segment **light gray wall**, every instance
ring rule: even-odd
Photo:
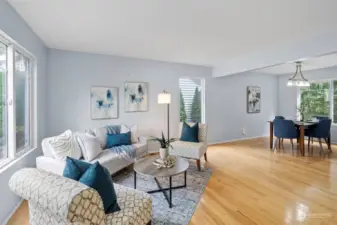
[[[47,50],[39,39],[30,29],[25,22],[6,1],[0,0],[0,29],[10,36],[34,55],[37,59],[38,66],[37,77],[37,97],[38,139],[38,144],[44,136],[46,131],[46,99],[45,95],[46,85],[46,76]],[[0,206],[0,224],[3,224],[8,217],[12,212],[20,201],[20,198],[16,196],[9,190],[8,185],[9,179],[13,173],[21,168],[34,166],[36,157],[42,153],[40,148],[21,158],[4,170],[0,170],[0,182],[1,186],[0,197],[1,201]]]
[[[288,78],[294,74],[287,74],[278,76],[279,81],[278,94],[278,99],[279,107],[278,114],[284,116],[288,118],[296,118],[297,110],[296,111],[297,103],[297,87],[288,87],[287,84]],[[316,80],[333,79],[337,79],[337,67],[333,67],[329,68],[310,71],[303,71],[303,75],[309,80]],[[333,125],[331,129],[331,136],[332,142],[337,143],[337,126]]]
[[[48,108],[48,135],[54,135],[64,131],[65,129],[82,130],[109,124],[117,124],[124,123],[128,125],[138,124],[143,135],[159,135],[160,130],[166,131],[166,106],[157,104],[157,93],[165,89],[172,94],[171,115],[171,135],[176,136],[179,122],[179,90],[178,81],[179,77],[193,77],[206,78],[206,121],[209,126],[209,142],[212,143],[250,137],[261,136],[268,133],[266,120],[273,117],[277,109],[277,84],[278,80],[276,76],[253,74],[244,74],[219,78],[211,78],[211,68],[205,67],[120,57],[55,50],[50,50],[48,57]],[[89,90],[91,86],[101,86],[119,87],[119,118],[110,120],[90,120]],[[124,81],[144,81],[149,83],[149,112],[125,113],[123,102],[123,87]],[[248,84],[262,87],[262,112],[258,114],[246,114],[246,88]],[[241,134],[242,127],[247,129],[247,137]]]
[[[253,72],[255,73],[247,73],[213,79],[211,86],[207,91],[207,94],[211,96],[208,100],[208,103],[211,108],[211,115],[207,118],[212,122],[212,126],[210,129],[210,133],[213,139],[218,142],[240,139],[244,138],[257,137],[269,135],[269,128],[267,121],[271,119],[276,115],[277,109],[277,96],[278,80],[276,76],[265,74],[260,74]],[[247,86],[257,86],[261,87],[261,113],[251,114],[247,114],[246,99],[246,92]],[[242,135],[242,128],[246,129],[246,135]]]

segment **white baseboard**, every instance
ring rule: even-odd
[[[7,217],[5,220],[4,220],[2,225],[7,225],[7,224],[16,211],[20,206],[24,200],[25,199],[21,199],[19,202]]]
[[[267,136],[256,136],[254,137],[246,137],[235,139],[220,141],[219,141],[208,143],[208,146],[214,145],[227,143],[239,141],[254,139],[259,138],[269,137]]]

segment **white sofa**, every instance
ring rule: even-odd
[[[107,168],[111,175],[122,169],[132,164],[129,160],[124,159],[120,157],[115,153],[109,150],[105,149],[107,131],[105,127],[102,127],[87,131],[95,135],[99,139],[104,150],[95,158],[89,162],[94,164],[97,160],[103,166]],[[65,167],[65,161],[56,159],[55,158],[52,153],[51,147],[48,144],[48,137],[42,141],[43,156],[37,157],[36,162],[37,169],[41,169],[55,174],[62,175]],[[147,137],[139,137],[138,142],[133,144],[136,148],[136,159],[142,158],[148,154]]]

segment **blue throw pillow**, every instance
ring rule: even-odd
[[[74,180],[78,181],[80,178],[92,164],[80,160],[74,159],[70,157],[67,157],[66,160],[66,164],[65,168],[63,172],[63,176]]]
[[[117,199],[115,191],[111,177],[109,172],[106,168],[102,166],[97,162],[93,164],[79,160],[74,159],[70,157],[67,157],[66,162],[66,166],[63,172],[63,176],[80,182],[94,189],[98,192],[102,199],[104,207],[105,213],[110,213],[115,212],[120,210],[120,209],[117,203]]]
[[[98,163],[100,162],[95,162],[97,163],[92,164],[81,177],[79,181],[79,182],[84,184],[96,190],[100,195],[103,201],[104,209],[106,214],[118,211],[120,210],[120,208],[117,202],[117,198],[111,177],[109,171],[105,168]]]
[[[199,124],[197,123],[191,127],[185,121],[183,124],[180,140],[182,141],[191,142],[199,142],[198,136],[199,130]]]
[[[106,143],[107,148],[111,148],[116,146],[127,145],[131,145],[131,132],[126,132],[128,133],[114,134],[107,134],[107,145]]]

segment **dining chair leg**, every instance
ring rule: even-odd
[[[282,137],[280,141],[281,143],[281,148],[284,149],[284,147],[283,143],[284,139]]]
[[[312,138],[308,137],[308,154],[310,151],[310,139]]]
[[[207,155],[205,151],[204,156],[205,161],[207,161]]]
[[[321,138],[318,138],[319,143],[320,147],[320,152],[324,153],[322,152],[324,152],[323,149]]]
[[[290,139],[290,141],[293,149],[293,139]]]
[[[281,149],[281,138],[278,138],[278,149]]]
[[[332,152],[331,147],[329,143],[329,138],[324,138],[325,141],[327,145],[329,151]]]
[[[275,152],[277,149],[278,139],[277,137],[275,140],[274,138],[273,149]]]

